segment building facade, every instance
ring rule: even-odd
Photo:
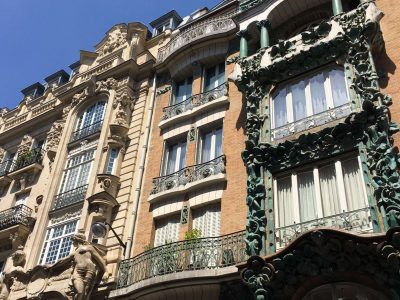
[[[79,61],[71,65],[71,75],[61,70],[22,90],[24,97],[16,109],[2,109],[0,119],[0,200],[3,204],[0,214],[0,265],[3,270],[0,299],[332,299],[400,299],[399,281],[400,229],[398,130],[399,112],[396,66],[398,61],[397,3],[392,0],[363,1],[341,0],[296,1],[292,0],[226,0],[210,9],[202,8],[183,18],[174,9],[150,23],[151,31],[141,23],[117,24],[108,31],[92,52],[81,51]]]

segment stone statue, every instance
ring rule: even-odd
[[[73,269],[71,279],[69,285],[70,290],[68,294],[72,295],[74,300],[78,300],[89,299],[93,287],[95,282],[100,280],[106,269],[105,260],[101,257],[97,251],[90,243],[86,241],[84,234],[78,233],[72,237],[75,249],[74,253],[56,263],[53,267],[56,267],[67,263],[72,262]]]
[[[0,280],[0,300],[4,300],[8,299],[9,292],[11,287],[14,283],[14,279],[18,277],[25,275],[24,267],[26,260],[26,255],[24,251],[22,246],[19,246],[17,251],[14,252],[11,257],[12,262],[12,266],[4,272],[3,276]]]

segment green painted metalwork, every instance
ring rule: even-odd
[[[370,56],[370,47],[380,33],[378,20],[366,19],[366,10],[371,8],[372,0],[361,4],[352,12],[337,15],[316,27],[303,32],[300,36],[287,41],[281,41],[269,48],[263,48],[250,58],[237,61],[242,71],[236,83],[246,96],[246,126],[247,140],[242,156],[247,172],[247,204],[249,209],[247,220],[247,250],[249,255],[259,255],[265,251],[263,237],[266,233],[267,220],[263,207],[267,190],[263,178],[262,170],[270,174],[347,152],[362,149],[364,157],[363,173],[370,178],[374,199],[369,199],[371,208],[377,205],[384,215],[389,227],[400,225],[400,178],[397,170],[400,166],[400,158],[396,147],[392,146],[392,135],[400,129],[391,120],[388,108],[392,103],[391,97],[381,94],[377,82],[378,78]],[[342,122],[323,129],[318,132],[301,134],[297,139],[273,144],[268,140],[263,140],[261,132],[266,127],[264,122],[269,122],[268,115],[263,115],[263,110],[268,111],[268,103],[260,110],[260,105],[267,93],[268,87],[284,80],[334,61],[344,62],[354,105],[360,109],[352,113]],[[342,27],[343,33],[327,38],[330,33],[334,32],[333,25]],[[270,64],[261,66],[261,58],[265,55],[269,55]],[[274,211],[269,197],[267,207],[272,210],[268,214],[271,219]],[[377,212],[371,209],[373,219],[377,221]],[[270,233],[269,248],[274,249]],[[297,51],[299,46],[306,50]],[[373,230],[379,230],[377,223]],[[273,224],[268,220],[269,227]]]
[[[269,31],[271,27],[271,22],[270,24],[269,20],[262,20],[257,23],[257,25],[260,31],[260,47],[262,48],[269,47],[270,45],[269,34],[268,30]]]
[[[242,30],[237,33],[237,34],[240,38],[240,58],[243,58],[248,56],[248,41],[249,35],[247,30]]]
[[[332,0],[332,3],[333,15],[337,15],[341,13],[343,13],[343,9],[342,2],[341,0]]]
[[[239,5],[240,9],[240,11],[245,11],[262,3],[265,0],[243,0],[245,1],[241,1]]]

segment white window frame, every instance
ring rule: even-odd
[[[107,101],[105,100],[100,100],[86,108],[84,112],[81,113],[77,119],[74,132],[78,131],[91,126],[96,123],[104,120],[105,113],[107,108]],[[85,122],[88,114],[89,109],[93,107],[94,111],[96,111],[97,107],[101,104],[99,103],[104,103],[104,105],[100,120],[96,122],[94,122],[95,117],[95,113],[92,114],[91,119],[89,122]],[[88,125],[83,126],[85,125],[83,124],[88,123]]]
[[[203,161],[203,154],[205,139],[205,135],[212,133],[211,140],[210,158],[208,161],[210,161],[216,158],[217,158],[216,153],[216,133],[219,129],[220,130],[222,131],[221,145],[221,154],[223,153],[223,126],[219,126],[214,129],[206,131],[207,130],[200,130],[199,146],[198,157],[198,163],[206,163],[207,161]]]
[[[67,256],[72,252],[73,248],[73,244],[71,241],[71,246],[68,253],[61,257],[60,256],[60,252],[62,244],[66,238],[70,238],[77,233],[79,224],[80,217],[75,217],[68,220],[61,222],[53,224],[47,228],[44,242],[43,242],[41,254],[39,258],[39,264],[52,264],[56,262],[60,259]],[[61,239],[60,244],[58,248],[55,261],[47,262],[51,242]],[[50,237],[54,232],[54,230],[63,225],[63,230],[62,234],[56,237]],[[75,227],[74,231],[67,234],[65,234],[66,225],[74,223],[75,221]]]
[[[161,175],[164,176],[175,173],[176,172],[186,167],[186,157],[187,145],[187,141],[185,140],[186,141],[172,142],[165,142],[165,148],[164,146],[165,152],[163,166]],[[176,158],[175,162],[174,171],[169,173],[168,172],[168,166],[170,158],[170,148],[176,144],[178,145]],[[183,166],[180,166],[181,156],[182,150],[184,146],[185,148],[185,161]]]
[[[332,93],[331,80],[329,74],[330,71],[337,70],[343,71],[346,88],[346,95],[349,104],[350,102],[349,85],[346,76],[345,71],[342,67],[338,66],[332,67],[317,71],[312,73],[304,74],[303,79],[300,77],[289,81],[277,88],[277,89],[271,96],[270,102],[271,112],[271,129],[275,129],[288,124],[294,123],[300,120],[294,120],[294,114],[292,100],[292,91],[286,93],[286,109],[287,123],[278,127],[275,126],[275,119],[274,98],[281,90],[288,87],[300,82],[300,81],[305,80],[306,82],[305,94],[306,104],[306,118],[310,117],[317,114],[313,114],[313,105],[312,101],[310,79],[314,76],[321,74],[323,74],[324,78],[324,91],[327,105],[326,109],[318,114],[322,113],[331,109],[335,108]]]
[[[203,68],[203,79],[204,77],[202,89],[203,92],[207,92],[212,90],[216,88],[220,85],[226,82],[226,66],[225,62],[226,61],[215,64],[215,65]],[[220,74],[220,67],[223,63],[224,67],[224,79],[223,83],[219,83],[218,80],[215,80],[213,84],[213,87],[208,90],[205,88],[207,88],[206,84],[207,76],[207,70],[212,69],[210,68],[215,68],[216,74]]]
[[[309,168],[302,168],[286,173],[274,177],[273,182],[274,207],[275,229],[291,225],[279,225],[279,214],[282,208],[282,211],[287,209],[287,207],[283,208],[279,207],[278,199],[277,194],[278,196],[277,178],[284,178],[290,176],[291,180],[292,197],[294,205],[293,209],[294,215],[293,223],[302,223],[300,216],[299,194],[297,180],[297,174],[303,172],[312,168],[314,180],[315,195],[316,199],[317,214],[315,219],[324,218],[329,216],[324,216],[323,212],[319,174],[319,169],[325,165],[334,163],[337,183],[339,201],[341,211],[348,212],[343,174],[342,163],[355,157],[354,156],[337,158],[333,161],[327,161],[326,164],[317,164]],[[362,167],[360,157],[357,155],[358,164],[363,184],[362,191],[363,189],[364,208],[369,207],[368,199],[364,179],[362,175]]]

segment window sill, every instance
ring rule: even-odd
[[[153,203],[169,197],[179,195],[199,189],[203,187],[208,186],[212,184],[226,181],[226,173],[220,173],[218,174],[212,175],[200,180],[199,180],[175,187],[171,188],[171,189],[160,192],[159,193],[150,195],[147,201],[150,203]]]

